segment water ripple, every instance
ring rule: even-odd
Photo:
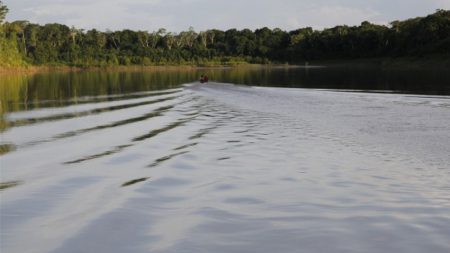
[[[110,95],[90,96],[80,97],[75,99],[59,100],[45,100],[31,101],[24,103],[14,103],[20,105],[25,105],[26,110],[39,109],[45,108],[60,107],[74,105],[88,104],[92,103],[109,102],[127,100],[157,96],[168,95],[176,93],[180,91],[179,89],[173,89],[175,90],[170,90],[155,92],[156,91],[122,94]]]
[[[40,144],[45,142],[49,142],[61,139],[72,137],[93,131],[116,127],[125,125],[142,121],[157,117],[162,116],[162,113],[166,112],[175,107],[171,105],[169,106],[165,106],[158,108],[151,112],[138,117],[130,118],[123,120],[118,121],[103,125],[96,126],[94,127],[76,130],[59,134],[49,139],[41,140],[28,143],[24,144],[20,146],[21,148],[35,145]]]
[[[450,248],[448,241],[450,219],[448,154],[449,126],[448,109],[419,101],[424,98],[405,98],[395,95],[340,93],[296,89],[252,88],[211,83],[207,85],[192,85],[173,95],[162,92],[147,101],[125,100],[123,104],[83,109],[81,113],[101,113],[102,108],[114,109],[114,113],[56,124],[65,108],[53,115],[47,115],[39,126],[31,124],[20,131],[10,131],[1,144],[2,202],[0,209],[4,225],[1,232],[2,248],[9,252],[22,252],[32,247],[37,252],[73,252],[77,251],[120,252],[296,252],[448,252]],[[40,136],[37,142],[23,141],[24,131],[41,131],[47,135]],[[139,103],[161,101],[166,103],[137,108]]]
[[[134,103],[130,103],[126,104],[112,106],[99,108],[83,111],[72,113],[67,113],[48,116],[44,117],[34,118],[30,118],[20,119],[8,122],[11,128],[12,127],[22,126],[40,123],[47,122],[56,121],[64,119],[68,119],[72,118],[98,114],[113,111],[127,109],[140,106],[153,104],[175,99],[180,96],[173,96],[171,97],[163,98],[152,100]]]

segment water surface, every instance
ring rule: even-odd
[[[449,252],[450,218],[450,101],[446,84],[430,77],[429,89],[424,88],[427,82],[418,78],[405,80],[418,90],[401,88],[403,83],[380,76],[381,83],[368,77],[376,73],[364,75],[342,71],[319,69],[284,69],[218,70],[180,71],[179,72],[61,73],[0,77],[2,114],[0,151],[1,181],[0,190],[1,252]],[[206,71],[214,81],[205,86],[194,81]],[[403,92],[408,94],[337,91],[356,89]],[[303,88],[256,87],[237,84],[299,87]]]

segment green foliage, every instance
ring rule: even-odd
[[[22,58],[22,56],[19,52],[19,48],[20,46],[17,41],[17,36],[23,36],[23,30],[20,22],[16,24],[15,23],[9,24],[2,24],[8,11],[8,9],[0,0],[0,66],[5,67],[15,66],[19,66],[24,65]],[[23,49],[26,49],[25,45],[22,45]]]
[[[16,41],[16,37],[7,37],[7,32],[14,31],[12,32],[16,33],[20,32],[13,30],[13,26],[6,24],[2,24],[8,11],[8,9],[0,0],[0,66],[7,66],[5,67],[23,65],[22,57],[18,50],[18,46]]]
[[[7,13],[10,10],[8,10],[7,6],[4,5],[2,1],[0,1],[0,24],[2,24],[5,18]]]
[[[15,40],[13,40],[5,39],[4,37],[0,37],[0,66],[5,67],[23,66],[25,64],[24,63],[22,59],[22,55],[19,53],[17,44]]]
[[[280,29],[261,28],[254,31],[247,29],[242,30],[230,29],[226,31],[210,30],[197,33],[192,27],[178,34],[169,32],[164,29],[152,32],[127,30],[102,32],[94,29],[86,31],[59,24],[36,25],[23,20],[0,25],[0,64],[13,66],[28,63],[40,65],[68,65],[85,67],[92,66],[137,65],[199,65],[203,66],[220,65],[233,65],[245,63],[267,64],[272,63],[298,63],[306,60],[411,56],[436,55],[449,55],[450,47],[450,11],[438,10],[435,13],[426,17],[392,22],[390,26],[372,24],[366,21],[357,26],[338,26],[320,31],[315,31],[309,27],[287,32]],[[0,22],[8,10],[0,1]]]

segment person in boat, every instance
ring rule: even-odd
[[[201,75],[200,80],[201,83],[207,83],[208,81],[209,80],[207,75]]]

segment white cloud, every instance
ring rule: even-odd
[[[450,9],[450,0],[368,0],[364,1],[354,0],[261,0],[257,1],[243,0],[83,0],[4,0],[11,10],[8,20],[26,20],[43,24],[56,22],[87,29],[94,28],[102,30],[108,28],[115,30],[128,28],[135,30],[156,30],[161,27],[177,32],[192,26],[199,30],[214,28],[225,30],[232,28],[247,28],[254,29],[266,26],[272,28],[277,27],[289,30],[307,26],[318,28],[332,27],[339,24],[356,25],[365,20],[376,23],[386,23],[390,21],[425,15],[431,13],[437,8]]]
[[[435,4],[442,7],[439,7],[445,9],[450,9],[450,0],[435,0],[436,3]]]
[[[150,17],[150,15],[134,15],[133,10],[127,10],[127,6],[134,4],[141,4],[148,8],[159,4],[161,0],[124,0],[118,1],[98,0],[96,1],[82,0],[75,1],[71,0],[57,0],[53,1],[48,0],[44,1],[41,0],[41,4],[21,9],[20,13],[27,17],[22,19],[26,19],[32,22],[41,23],[51,23],[56,22],[87,29],[96,28],[102,30],[109,28],[113,29],[138,28],[145,29],[145,24],[152,23],[157,23],[164,24],[169,20],[158,17]]]
[[[342,6],[317,6],[317,7],[307,11],[300,14],[295,25],[300,26],[313,26],[316,28],[324,28],[347,24],[348,25],[355,25],[359,24],[363,21],[369,20],[370,21],[375,21],[381,16],[379,12],[371,9],[361,9]]]

